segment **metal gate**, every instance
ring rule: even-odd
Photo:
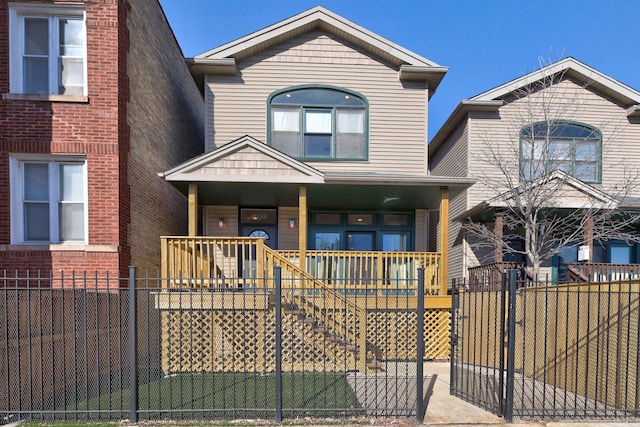
[[[637,419],[640,415],[640,337],[638,330],[640,295],[640,281],[636,279],[556,285],[538,282],[538,286],[525,287],[518,277],[518,271],[510,270],[502,275],[502,283],[487,283],[470,289],[463,283],[454,284],[452,307],[451,394],[505,418],[510,423],[514,417],[529,419]]]

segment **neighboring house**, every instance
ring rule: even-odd
[[[231,238],[240,236],[263,237],[271,249],[288,252],[303,268],[309,251],[325,251],[359,253],[426,252],[429,246],[429,210],[440,210],[442,193],[445,201],[473,182],[465,177],[452,178],[429,176],[427,144],[428,103],[446,72],[446,68],[405,49],[321,7],[317,7],[187,60],[195,77],[202,86],[206,106],[205,129],[205,154],[166,171],[161,175],[191,198],[190,234]],[[240,275],[247,273],[238,264],[217,274]],[[195,206],[202,206],[202,224],[197,226],[198,212]],[[168,267],[169,274],[178,274],[178,266]]]
[[[202,152],[203,130],[203,100],[184,62],[184,58],[157,0],[98,0],[72,1],[63,2],[41,1],[1,2],[0,7],[0,93],[0,255],[0,271],[24,276],[28,270],[33,277],[38,269],[43,275],[84,271],[115,275],[134,265],[155,275],[160,263],[160,235],[164,233],[182,233],[186,232],[185,201],[171,186],[158,177],[156,173]]]
[[[619,197],[620,188],[629,184],[628,177],[637,172],[640,159],[640,92],[572,58],[566,58],[522,77],[461,102],[432,140],[429,147],[430,170],[434,174],[478,178],[478,183],[452,199],[450,204],[449,265],[449,276],[453,278],[467,277],[467,269],[483,265],[500,266],[502,262],[525,262],[524,257],[484,248],[462,227],[462,221],[470,219],[502,234],[505,227],[498,212],[509,200],[508,190],[543,179],[561,180],[565,190],[549,198],[555,207],[568,209],[583,208],[586,200],[609,207],[630,203],[640,197],[640,187],[629,186],[624,198]],[[590,238],[589,227],[584,227],[584,240],[575,245],[566,246],[560,254],[547,262],[541,272],[556,280],[561,270],[569,265],[592,279],[604,276],[587,269],[587,265],[640,263],[640,249],[638,245],[612,240],[605,242]],[[551,136],[545,146],[537,142],[547,134]],[[522,240],[515,239],[508,244],[522,246]],[[500,173],[497,158],[507,170]],[[513,182],[509,185],[505,176],[511,176]]]

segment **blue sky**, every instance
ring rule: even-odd
[[[441,65],[449,67],[449,71],[430,102],[429,133],[431,138],[460,101],[539,68],[540,58],[547,61],[571,56],[640,91],[640,0],[603,1],[599,0],[399,0],[391,1],[377,0],[160,0],[169,21],[185,56],[191,57],[314,7],[320,5],[352,21],[365,28]]]

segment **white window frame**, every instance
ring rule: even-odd
[[[49,91],[48,95],[65,96],[71,97],[80,95],[69,95],[59,94],[59,67],[58,62],[59,58],[58,29],[56,24],[60,18],[81,18],[84,27],[85,41],[83,55],[83,91],[81,96],[86,97],[88,93],[87,50],[86,12],[83,5],[59,4],[39,5],[20,3],[9,3],[10,67],[10,93],[15,94],[33,95],[25,92],[23,59],[24,45],[24,22],[26,17],[49,18]],[[32,94],[42,96],[42,94]]]
[[[43,155],[23,155],[10,155],[10,180],[11,190],[10,194],[11,224],[11,244],[41,245],[60,244],[88,244],[88,185],[87,164],[85,156]],[[40,163],[49,164],[49,241],[25,240],[24,205],[23,197],[24,193],[23,169],[25,163]],[[83,164],[83,205],[84,235],[82,240],[60,241],[59,192],[59,164]]]

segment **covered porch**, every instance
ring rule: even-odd
[[[297,331],[308,331],[298,337],[301,348],[313,348],[320,339],[332,341],[353,363],[353,369],[368,370],[383,360],[415,358],[412,352],[393,355],[376,343],[383,339],[407,349],[413,348],[418,317],[419,296],[424,289],[425,320],[430,322],[425,332],[430,360],[448,355],[451,299],[447,294],[447,263],[449,199],[473,183],[470,179],[413,175],[349,172],[322,172],[287,156],[250,137],[245,137],[161,174],[188,198],[188,236],[162,236],[162,283],[166,290],[158,299],[157,306],[166,318],[167,343],[178,342],[170,333],[173,322],[186,322],[198,330],[218,327],[207,323],[216,313],[235,312],[245,321],[258,322],[255,314],[266,310],[271,317],[275,309],[276,281],[281,280],[283,312],[291,318],[291,325]],[[318,353],[333,360],[336,356],[322,348]],[[166,350],[168,361],[176,357],[170,345]],[[317,368],[295,362],[296,370]],[[203,295],[213,299],[204,307],[201,302]],[[194,312],[195,308],[209,312],[209,317]]]
[[[446,295],[449,206],[449,199],[470,186],[475,181],[467,178],[429,176],[425,174],[401,174],[330,171],[321,171],[288,156],[250,137],[246,136],[209,153],[204,154],[160,175],[172,184],[188,198],[188,236],[164,237],[162,243],[162,275],[166,278],[186,277],[203,280],[204,286],[238,285],[249,276],[263,276],[270,263],[265,247],[305,273],[330,284],[355,288],[365,286],[401,286],[415,280],[418,268],[425,267],[430,295]]]

